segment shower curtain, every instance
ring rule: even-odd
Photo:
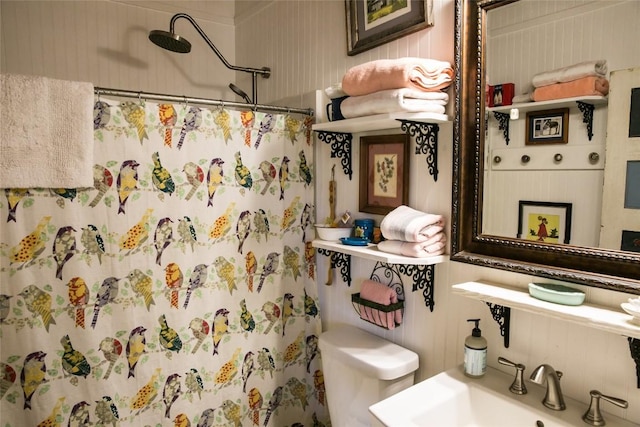
[[[94,110],[95,148],[94,189],[6,189],[1,202],[0,271],[0,426],[317,426],[329,424],[317,341],[320,329],[312,245],[314,216],[311,117],[180,104],[104,99],[97,99]]]

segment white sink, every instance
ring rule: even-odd
[[[525,380],[529,393],[525,395],[515,395],[508,391],[514,377],[489,367],[485,376],[478,379],[466,377],[462,372],[462,368],[458,367],[434,376],[371,406],[369,410],[373,416],[374,425],[392,427],[432,426],[437,427],[534,427],[538,426],[551,427],[562,427],[589,426],[582,421],[582,416],[589,406],[564,396],[567,408],[563,411],[554,411],[543,406],[542,402],[546,386],[541,386]],[[607,427],[618,426],[622,427],[633,426],[633,424],[603,411]],[[601,409],[607,406],[608,402],[601,402]]]

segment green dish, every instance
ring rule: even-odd
[[[561,284],[545,283],[529,283],[529,294],[533,297],[541,300],[559,304],[575,306],[580,305],[584,302],[585,296],[584,292]]]

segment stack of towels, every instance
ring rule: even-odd
[[[406,206],[402,205],[385,215],[380,225],[382,235],[386,239],[377,245],[380,251],[418,258],[440,255],[445,252],[447,239],[444,233],[444,217],[441,215],[425,213]]]
[[[609,83],[606,78],[607,70],[607,64],[606,60],[596,60],[594,61],[587,61],[541,73],[534,76],[532,82],[535,89],[532,94],[533,101],[543,101],[584,96],[606,96],[609,92]]]
[[[402,309],[399,308],[395,310],[383,311],[364,304],[359,304],[358,311],[362,319],[370,322],[387,329],[393,329],[402,322]],[[364,280],[361,286],[360,298],[380,305],[387,306],[398,302],[397,294],[395,290],[385,285],[375,281],[369,280]]]
[[[352,67],[344,75],[341,83],[325,89],[327,96],[332,99],[344,98],[340,104],[340,113],[345,119],[377,114],[400,112],[427,112],[443,114],[449,99],[448,94],[443,91],[451,85],[454,74],[450,62],[422,58],[406,57],[405,58],[377,60]]]

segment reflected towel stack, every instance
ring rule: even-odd
[[[533,78],[532,83],[535,88],[531,98],[535,101],[543,101],[584,96],[604,96],[608,95],[609,89],[609,83],[606,77],[608,68],[606,60],[597,60],[593,61],[587,61],[556,69],[537,74]]]

